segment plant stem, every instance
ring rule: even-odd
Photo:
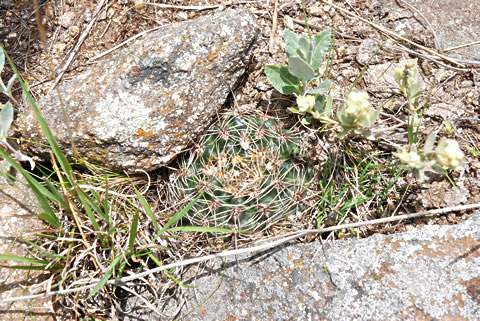
[[[304,2],[305,1],[301,0],[302,7],[305,21],[306,26],[309,38],[311,41],[311,33],[309,25],[307,16],[305,7]]]

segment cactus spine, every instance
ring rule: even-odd
[[[281,128],[277,122],[266,115],[249,114],[247,115],[222,115],[219,121],[203,136],[190,153],[181,158],[179,169],[170,178],[172,191],[171,200],[177,204],[184,205],[203,191],[202,196],[186,215],[192,224],[205,226],[228,227],[239,230],[257,231],[270,223],[295,213],[303,207],[302,202],[308,192],[307,186],[313,177],[313,169],[294,160],[300,151],[299,138],[293,131]]]

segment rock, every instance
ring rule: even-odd
[[[365,71],[364,80],[368,87],[368,91],[374,95],[380,98],[387,98],[394,94],[400,90],[400,88],[394,77],[393,73],[395,68],[404,68],[406,62],[410,62],[413,60],[408,60],[393,64],[391,63],[387,63],[381,64],[368,66],[366,73]],[[419,89],[425,89],[426,85],[423,79],[419,70],[419,71],[415,80],[415,83],[419,84]],[[418,66],[417,69],[420,69]]]
[[[67,29],[71,27],[74,23],[76,17],[76,13],[73,11],[68,11],[59,17],[58,21],[61,26]]]
[[[381,43],[378,40],[374,39],[368,38],[363,40],[358,50],[356,57],[357,62],[362,66],[366,64],[373,55],[375,52],[379,47]],[[376,55],[375,55],[370,63],[373,64],[378,64],[381,60],[378,54]]]
[[[46,227],[34,214],[35,208],[31,201],[33,194],[21,184],[11,185],[0,175],[0,254],[7,254],[19,256],[23,256],[27,255],[27,248],[25,243],[20,240],[24,239],[35,230]],[[24,285],[28,285],[29,289],[43,281],[49,277],[49,273],[42,273],[42,271],[29,271],[12,269],[0,268],[0,299],[3,299],[25,295]],[[0,304],[0,320],[37,320],[41,321],[54,319],[50,307],[51,298],[44,298],[27,304],[23,301]],[[4,160],[0,160],[0,168],[2,168]],[[15,176],[23,182],[19,174]],[[35,241],[33,237],[29,237],[29,241]],[[0,264],[6,264],[3,260]],[[11,266],[16,264],[11,262]]]
[[[179,304],[183,305],[177,316],[194,310],[188,320],[477,320],[480,313],[480,253],[478,249],[480,238],[480,212],[476,212],[467,220],[457,225],[426,225],[421,229],[414,228],[407,232],[390,235],[377,234],[363,240],[352,239],[330,242],[324,245],[318,241],[308,244],[293,244],[257,253],[227,258],[225,263],[220,260],[206,265],[202,271],[195,270],[190,280],[186,278],[181,281],[195,288],[184,288],[181,300],[177,301],[173,299],[161,308],[168,306],[164,313],[174,316]],[[158,316],[142,314],[143,320],[157,320]],[[133,316],[125,320],[137,320]]]
[[[407,5],[403,2],[387,0],[378,0],[376,3],[377,10],[383,14],[378,22],[391,30],[408,37],[421,42],[422,34],[433,40],[433,33],[434,31],[438,40],[438,44],[442,50],[460,46],[460,48],[448,51],[444,53],[448,56],[472,60],[480,60],[480,54],[480,17],[478,13],[480,12],[480,1],[470,1],[467,3],[455,0],[433,0],[429,1],[419,0],[409,0]],[[407,10],[414,14],[409,17],[405,17],[401,19],[390,17],[400,10]],[[429,27],[426,21],[431,25]]]
[[[465,113],[465,111],[460,101],[449,103],[442,103],[444,102],[437,103],[433,103],[424,111],[424,115],[432,117],[440,117],[443,119],[451,120],[459,117]]]
[[[131,172],[138,170],[150,171],[167,164],[179,153],[192,144],[195,139],[211,122],[244,71],[257,38],[259,31],[255,18],[248,10],[224,10],[213,15],[166,26],[151,33],[115,55],[106,62],[98,64],[61,86],[60,90],[75,147],[86,161],[99,164],[113,169]],[[40,101],[44,116],[62,148],[71,155],[72,149],[60,101],[55,91]],[[21,115],[18,124],[18,131],[25,139],[47,143],[32,112]],[[48,150],[38,145],[23,145],[26,152],[46,157]]]
[[[415,207],[417,211],[423,211],[427,209],[438,208],[442,208],[455,206],[466,203],[471,193],[466,189],[461,181],[457,182],[456,187],[452,187],[449,182],[442,181],[440,182],[435,182],[431,183],[428,189],[422,191],[418,193],[417,198],[418,204],[422,206]]]

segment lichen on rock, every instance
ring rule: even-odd
[[[62,148],[68,153],[72,153],[71,139],[83,159],[114,169],[130,172],[139,170],[150,171],[167,164],[179,153],[187,148],[210,123],[243,73],[259,33],[259,29],[255,17],[248,10],[231,9],[200,18],[166,26],[147,35],[111,57],[108,61],[96,65],[59,87],[67,116],[64,120],[60,99],[55,92],[39,101],[39,105],[48,124]],[[28,111],[21,116],[18,123],[18,133],[26,140],[45,144],[46,140],[42,133],[32,112]],[[48,150],[39,144],[28,143],[22,146],[27,152],[41,156],[48,156]],[[102,159],[89,159],[89,155],[104,155]],[[72,139],[68,133],[66,122],[72,131]]]

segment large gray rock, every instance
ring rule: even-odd
[[[321,242],[285,246],[254,254],[228,258],[225,263],[212,262],[196,275],[181,281],[195,288],[186,288],[182,300],[171,301],[166,313],[172,315],[180,304],[185,303],[177,317],[197,308],[188,318],[192,320],[478,320],[480,316],[480,211],[456,226],[429,226],[394,235],[376,235],[362,240],[352,239],[325,243],[323,251]],[[157,316],[143,315],[142,320],[159,320]]]
[[[179,153],[191,144],[197,135],[207,127],[244,71],[259,32],[255,17],[249,11],[236,9],[220,12],[213,15],[170,25],[149,34],[104,62],[100,63],[61,86],[60,90],[67,114],[67,121],[62,111],[60,100],[55,92],[39,102],[48,123],[62,148],[72,154],[72,147],[66,124],[71,128],[74,146],[85,160],[119,170],[133,171],[140,170],[150,171],[167,164]],[[33,115],[30,111],[23,115],[18,122],[18,130],[25,139],[47,143]],[[28,152],[47,156],[45,148],[31,144],[24,147]]]

